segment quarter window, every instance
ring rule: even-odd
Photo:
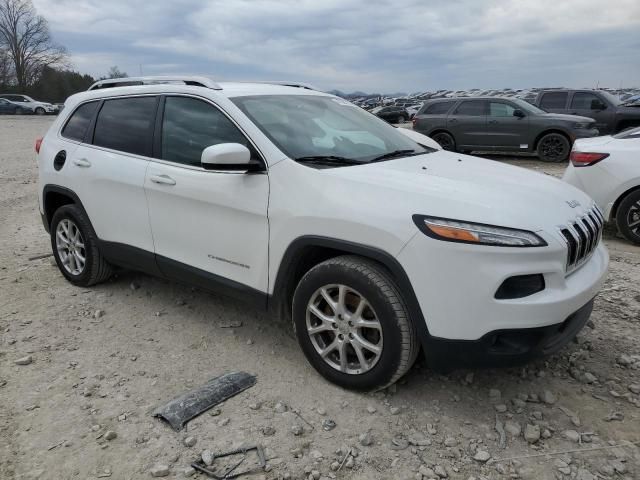
[[[83,141],[89,125],[99,103],[95,101],[83,104],[76,109],[67,122],[62,131],[62,136],[69,139],[79,141]]]
[[[234,124],[217,108],[204,101],[188,97],[166,97],[164,112],[162,124],[162,159],[183,164],[200,166],[202,150],[210,146],[225,143],[239,143],[253,150],[246,138]]]
[[[508,104],[504,103],[494,102],[490,102],[490,116],[495,117],[512,117],[514,112],[516,109],[512,106]]]
[[[597,101],[600,103],[602,102],[599,97],[591,93],[587,92],[575,92],[572,99],[571,105],[571,109],[591,110],[592,101]]]
[[[476,100],[474,101],[464,101],[458,106],[454,112],[454,114],[461,115],[476,116],[480,116],[485,115],[485,102]]]
[[[151,141],[157,101],[157,97],[135,97],[106,100],[97,117],[93,144],[108,148],[137,155],[150,156],[151,152]]]
[[[551,109],[565,109],[565,107],[567,102],[568,92],[550,92],[543,94],[540,106],[541,108],[546,110]]]

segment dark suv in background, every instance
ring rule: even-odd
[[[511,98],[491,97],[470,98],[440,99],[426,102],[413,120],[415,130],[433,138],[445,149],[467,153],[474,150],[537,153],[541,160],[549,162],[560,162],[568,158],[574,139],[598,136],[594,119],[578,116],[548,113],[523,100]]]
[[[601,135],[614,134],[631,127],[640,126],[640,105],[626,105],[615,96],[605,90],[580,90],[557,89],[543,91],[539,93],[534,103],[545,111],[557,113],[565,113],[593,118]]]
[[[378,106],[369,111],[375,115],[385,120],[390,123],[400,123],[405,122],[409,120],[409,115],[406,110],[403,106]]]

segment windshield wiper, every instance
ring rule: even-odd
[[[364,162],[362,162],[345,157],[330,155],[317,155],[315,156],[306,156],[295,158],[294,160],[301,163],[311,163],[329,165],[334,165],[338,166],[343,165],[360,165]]]
[[[425,152],[417,152],[412,149],[404,149],[392,151],[374,158],[369,162],[371,163],[385,160],[398,157],[406,157],[421,154]]]

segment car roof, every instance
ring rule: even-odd
[[[208,97],[223,96],[229,98],[242,96],[265,95],[291,95],[334,96],[317,90],[305,84],[299,84],[295,82],[277,82],[273,83],[261,82],[226,82],[212,83],[208,86],[200,85],[188,85],[174,81],[167,83],[156,83],[131,85],[130,81],[135,81],[132,77],[120,79],[126,85],[120,86],[116,84],[108,88],[96,86],[101,82],[97,82],[90,90],[76,94],[68,98],[66,103],[73,104],[88,100],[131,95],[174,93],[185,93]],[[144,77],[152,79],[155,77]]]

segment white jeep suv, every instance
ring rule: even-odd
[[[345,100],[298,84],[220,83],[201,77],[145,77],[99,81],[86,92],[71,96],[43,140],[38,141],[40,211],[61,273],[73,284],[87,286],[107,279],[115,266],[129,268],[251,300],[292,321],[299,343],[310,363],[327,379],[348,388],[373,391],[395,382],[410,368],[421,348],[432,367],[447,370],[461,366],[511,365],[560,349],[585,325],[608,268],[608,253],[600,240],[604,217],[587,194],[552,177],[482,159],[430,148]]]

